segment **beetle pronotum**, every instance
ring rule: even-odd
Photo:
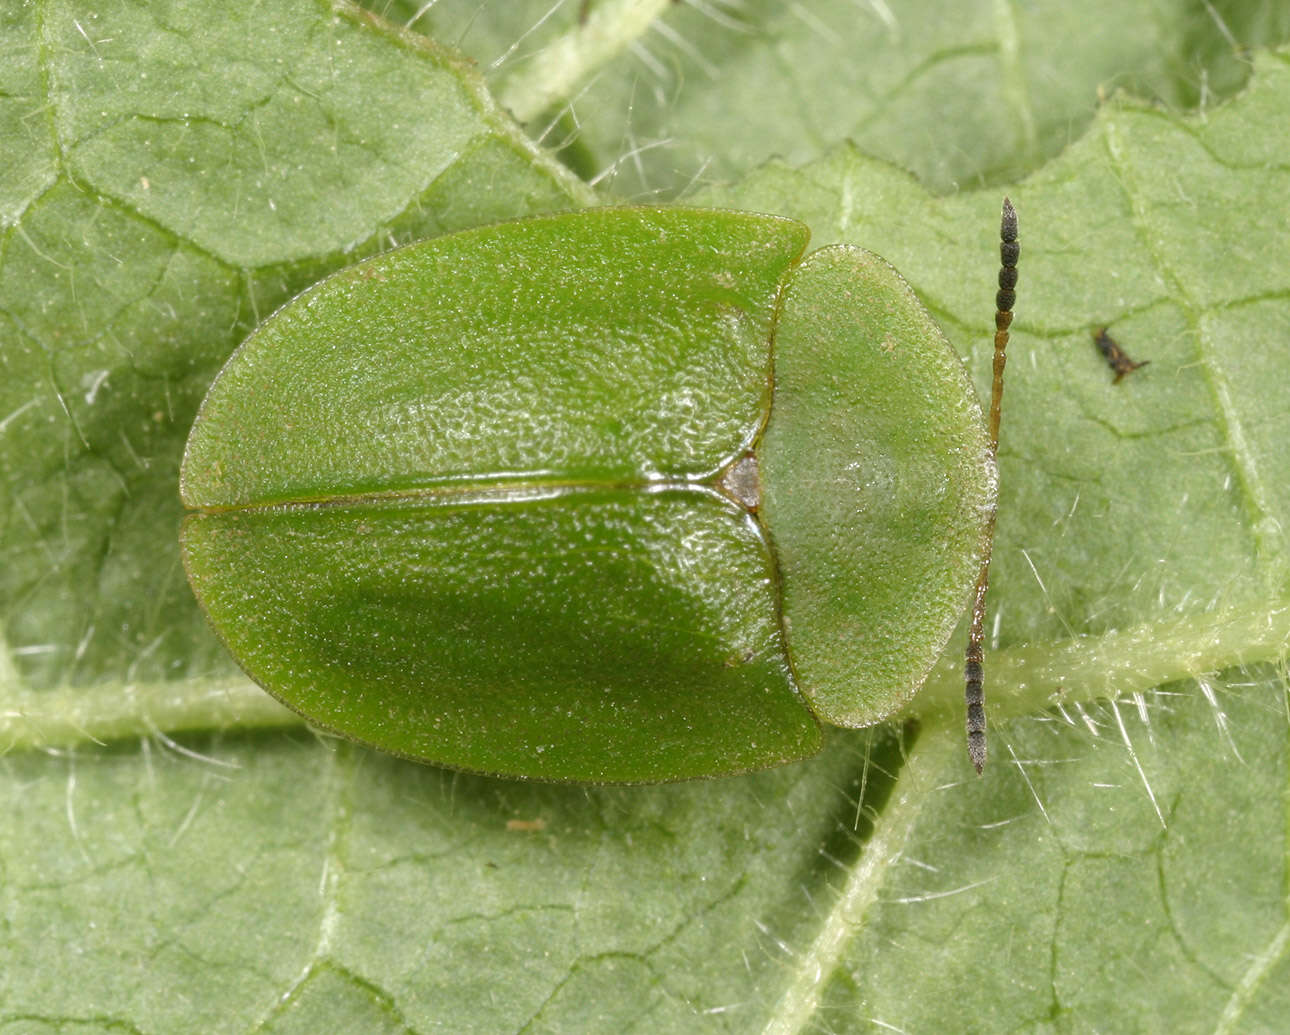
[[[398,755],[466,770],[551,780],[643,782],[736,772],[789,762],[819,750],[822,723],[863,727],[891,715],[919,689],[949,638],[976,581],[967,677],[973,762],[984,760],[980,659],[986,573],[996,505],[999,396],[1017,254],[1015,214],[1005,201],[993,397],[988,424],[959,359],[909,287],[885,261],[856,247],[826,247],[803,258],[809,231],[793,220],[747,213],[665,207],[609,208],[539,217],[444,235],[386,253],[320,281],[260,325],[220,371],[194,423],[181,472],[183,559],[197,598],[236,659],[255,680],[314,724]]]

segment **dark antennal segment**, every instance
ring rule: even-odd
[[[989,448],[992,457],[997,456],[1006,351],[1018,277],[1017,266],[1020,251],[1017,214],[1010,200],[1005,197],[1002,205],[999,286],[996,302],[992,387],[988,423]],[[982,772],[987,756],[983,677],[983,647],[986,591],[998,505],[992,507],[987,519],[986,547],[975,589],[965,668],[966,723],[969,755],[978,775]]]

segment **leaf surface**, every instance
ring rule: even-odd
[[[1188,115],[1118,99],[1051,162],[1008,144],[999,167],[1037,169],[1009,191],[1022,218],[1021,286],[1005,406],[1001,513],[992,599],[997,647],[987,656],[993,760],[979,781],[963,756],[955,657],[914,702],[920,725],[832,735],[817,760],[743,778],[652,788],[561,788],[451,775],[317,738],[266,706],[203,626],[178,566],[178,459],[196,406],[218,366],[257,320],[322,274],[395,241],[506,216],[585,204],[591,193],[511,128],[464,65],[349,10],[281,0],[225,18],[175,4],[105,11],[50,2],[5,11],[0,280],[0,590],[5,648],[0,652],[0,806],[9,820],[0,850],[0,1021],[18,1031],[870,1031],[1278,1031],[1290,1011],[1286,855],[1288,578],[1287,264],[1290,241],[1283,128],[1290,108],[1290,54],[1260,53],[1247,88],[1227,104]],[[889,258],[929,305],[984,386],[999,189],[935,198],[903,172],[827,142],[807,165],[770,164],[702,200],[794,215],[812,224],[815,244],[856,242]],[[712,96],[702,152],[752,153],[756,143]],[[1116,385],[1091,337],[1102,324],[1145,366]],[[924,102],[898,124],[905,137],[935,139],[956,113]],[[1088,82],[1057,75],[1050,91],[1069,106],[1088,105]],[[1021,88],[1046,126],[1070,118],[1043,90]],[[1068,37],[1037,25],[1018,46],[1058,52]],[[430,98],[462,100],[440,133]],[[1132,37],[1112,18],[1103,36]]]
[[[993,2],[811,0],[808,4],[755,0],[673,3],[668,0],[595,0],[586,24],[578,25],[579,0],[514,0],[480,18],[477,0],[367,0],[372,8],[460,46],[479,61],[500,97],[542,140],[619,197],[635,200],[668,198],[706,184],[737,179],[774,156],[795,166],[820,158],[845,140],[909,170],[937,194],[980,183],[1007,183],[1054,156],[1085,131],[1103,99],[1123,88],[1179,110],[1231,96],[1249,76],[1248,48],[1280,42],[1290,36],[1290,7],[1265,0],[1197,4],[1089,0],[1076,6],[1056,0],[1011,4]]]

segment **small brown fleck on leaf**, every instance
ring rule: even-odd
[[[1143,366],[1148,365],[1149,361],[1135,362],[1127,356],[1116,341],[1110,336],[1106,327],[1099,327],[1093,331],[1094,342],[1116,375],[1113,383],[1119,383],[1125,375]]]

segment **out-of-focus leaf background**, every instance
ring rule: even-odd
[[[459,1],[357,8],[284,0],[220,10],[182,1],[104,5],[40,0],[0,11],[0,614],[0,831],[0,1023],[6,1031],[1280,1031],[1289,1012],[1286,814],[1290,405],[1290,205],[1284,129],[1290,109],[1290,14],[1274,2],[1084,4],[772,2],[594,3],[581,30],[576,5]],[[992,764],[980,781],[962,752],[954,658],[917,702],[918,723],[833,735],[819,760],[746,778],[654,788],[553,788],[444,773],[314,737],[245,682],[203,624],[177,561],[177,463],[195,408],[221,362],[256,321],[325,272],[395,243],[465,225],[613,199],[716,203],[798,215],[821,243],[846,240],[879,251],[902,269],[985,385],[999,196],[1009,192],[1022,212],[1023,260],[1001,454],[1003,492],[992,602]],[[1103,323],[1145,367],[1115,386],[1089,335]]]

